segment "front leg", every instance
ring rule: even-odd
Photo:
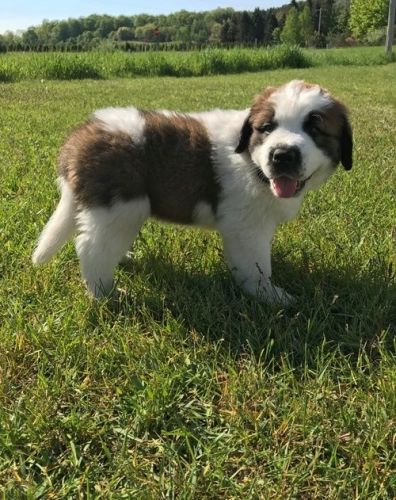
[[[271,281],[271,243],[275,228],[258,228],[256,229],[245,229],[238,232],[222,232],[224,244],[224,251],[225,257],[237,283],[248,293],[270,304],[279,304],[283,306],[291,305],[293,298],[283,289],[273,285]]]

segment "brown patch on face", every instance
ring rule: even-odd
[[[273,93],[279,89],[275,87],[268,87],[256,97],[251,109],[250,118],[250,122],[252,126],[252,136],[250,141],[249,148],[253,149],[261,144],[265,141],[266,136],[260,128],[265,124],[269,124],[273,123],[275,112],[273,105],[271,102],[270,98]]]
[[[84,206],[108,206],[116,200],[129,200],[145,196],[149,198],[153,215],[165,219],[181,223],[192,223],[194,207],[200,202],[207,202],[215,213],[219,191],[219,186],[215,179],[211,157],[212,147],[205,128],[199,121],[183,115],[176,114],[168,117],[161,113],[142,111],[141,114],[145,121],[143,140],[134,141],[133,137],[123,133],[106,131],[99,121],[88,122],[73,133],[61,150],[59,161],[60,174],[66,178],[74,190],[78,203]]]
[[[279,88],[275,87],[268,87],[256,96],[250,111],[249,115],[245,121],[241,133],[239,143],[235,151],[237,153],[243,153],[248,147],[253,148],[262,143],[265,138],[262,133],[257,130],[264,124],[272,122],[275,112],[273,106],[270,102],[269,97]]]
[[[251,110],[250,114],[251,118],[251,123],[258,126],[267,121],[271,121],[274,115],[274,110],[273,106],[270,101],[271,95],[279,89],[276,87],[268,87],[255,97]]]
[[[309,134],[317,146],[325,152],[333,161],[335,165],[341,161],[346,170],[352,169],[352,130],[349,122],[347,109],[344,104],[337,100],[332,98],[331,103],[320,110],[313,110],[305,119],[303,126],[304,131]]]
[[[276,92],[281,92],[283,88],[288,85],[288,83],[278,87],[268,87],[264,89],[261,93],[256,96],[253,104],[251,109],[250,118],[250,122],[253,127],[257,129],[265,123],[272,123],[275,113],[274,106],[271,100],[271,96]],[[318,85],[309,83],[302,81],[300,85],[302,89],[309,89],[313,87],[318,87]]]

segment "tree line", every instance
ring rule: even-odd
[[[0,37],[0,50],[89,50],[100,47],[119,48],[127,50],[136,50],[150,46],[158,48],[178,48],[210,45],[270,45],[282,43],[316,47],[347,44],[357,40],[364,40],[367,35],[385,26],[388,0],[308,0],[299,2],[292,0],[290,4],[265,10],[258,8],[252,11],[236,11],[231,8],[219,8],[206,12],[191,12],[184,10],[168,15],[153,15],[143,14],[128,16],[91,15],[83,18],[54,21],[45,20],[38,26],[33,26],[20,33],[8,32]]]

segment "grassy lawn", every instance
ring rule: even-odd
[[[321,67],[217,77],[89,80],[69,82],[19,82],[0,85],[0,178],[0,490],[6,498],[282,498],[394,498],[396,487],[396,282],[396,136],[396,64],[368,67]],[[273,256],[275,281],[298,298],[291,310],[274,309],[255,302],[236,288],[223,262],[220,241],[214,233],[148,223],[134,246],[134,264],[119,271],[118,280],[126,294],[119,311],[90,302],[81,283],[74,248],[70,245],[46,268],[33,269],[29,260],[35,240],[56,204],[55,167],[56,151],[70,129],[97,107],[133,104],[145,107],[199,110],[215,107],[247,107],[255,93],[268,84],[275,84],[299,77],[323,84],[350,106],[356,141],[354,170],[347,174],[340,169],[321,191],[308,195],[299,218],[281,228],[276,237]]]

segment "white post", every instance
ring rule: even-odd
[[[389,56],[392,52],[392,48],[394,36],[395,21],[396,5],[396,0],[389,0],[389,11],[387,31],[385,47],[385,51]]]

